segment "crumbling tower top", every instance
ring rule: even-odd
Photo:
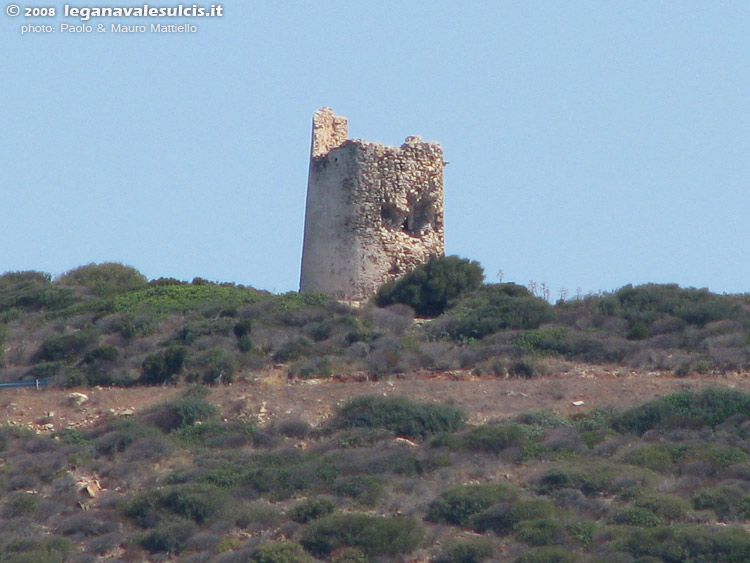
[[[313,126],[311,156],[314,158],[327,154],[331,149],[341,145],[347,140],[348,130],[348,121],[345,117],[336,116],[331,108],[325,107],[317,111],[313,115]]]
[[[347,139],[347,120],[334,114],[330,108],[323,108],[314,113],[300,285],[300,291],[320,291],[348,301],[361,301],[372,297],[381,285],[406,273],[430,258],[444,253],[443,206],[443,151],[437,142],[423,142],[419,136],[411,136],[398,148],[365,141]]]

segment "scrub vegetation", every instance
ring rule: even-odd
[[[328,420],[299,434],[300,420],[288,419],[269,424],[232,420],[206,399],[205,386],[186,387],[181,397],[131,415],[102,418],[94,426],[40,435],[16,426],[0,426],[0,491],[0,558],[4,561],[211,561],[222,562],[403,561],[415,559],[441,561],[748,561],[750,552],[750,393],[714,389],[677,393],[620,410],[592,411],[567,418],[540,410],[482,424],[468,425],[466,413],[450,405],[413,401],[404,397],[360,396],[342,404]]]
[[[271,369],[283,372],[291,382],[376,380],[458,370],[483,378],[535,378],[551,374],[563,360],[662,371],[676,376],[736,372],[750,368],[750,297],[653,283],[552,303],[514,283],[483,284],[481,268],[475,262],[451,257],[432,261],[414,273],[385,287],[373,302],[356,309],[319,294],[273,294],[248,287],[200,280],[148,279],[123,264],[89,264],[56,278],[41,272],[13,272],[0,275],[0,373],[4,382],[38,379],[65,388],[145,386],[173,390],[170,400],[140,411],[101,416],[92,424],[39,434],[19,426],[0,426],[0,560],[15,562],[163,561],[288,563],[431,560],[444,562],[513,561],[750,561],[750,395],[737,390],[709,388],[672,394],[626,408],[603,406],[568,417],[539,410],[471,425],[472,409],[392,395],[363,394],[341,404],[329,418],[313,425],[291,414],[266,421],[236,414],[209,402],[209,387],[260,379]]]
[[[291,379],[349,378],[372,379],[430,371],[469,370],[478,376],[532,378],[552,372],[557,360],[626,366],[636,369],[671,371],[677,377],[696,374],[723,373],[750,368],[750,295],[718,295],[705,290],[662,284],[627,286],[613,292],[561,300],[554,304],[515,283],[482,284],[482,268],[475,262],[455,257],[436,258],[406,276],[383,287],[371,303],[355,310],[322,294],[272,294],[245,286],[195,279],[190,283],[172,279],[147,280],[137,270],[120,264],[89,264],[55,278],[41,272],[13,272],[0,275],[0,358],[3,382],[44,378],[59,386],[119,386],[185,383],[225,384],[282,363]]]

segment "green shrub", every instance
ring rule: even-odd
[[[525,411],[513,417],[512,421],[519,424],[537,429],[550,429],[571,426],[571,422],[550,410],[536,410],[534,411]]]
[[[435,317],[443,313],[450,304],[461,295],[477,289],[483,281],[484,273],[479,263],[454,256],[447,257],[435,257],[394,282],[387,283],[379,289],[375,299],[377,305],[382,307],[397,303],[401,303],[411,306],[420,317]]]
[[[585,461],[572,462],[561,464],[544,472],[538,480],[537,490],[544,495],[562,489],[576,489],[589,496],[604,493],[618,493],[630,488],[646,486],[654,477],[649,471],[614,463],[604,460],[589,459]]]
[[[331,485],[331,492],[336,495],[352,498],[360,504],[366,506],[374,506],[383,492],[383,487],[380,479],[372,475],[352,475],[341,477]]]
[[[688,503],[683,499],[674,495],[654,494],[650,494],[637,499],[634,504],[638,507],[646,508],[651,511],[659,517],[668,520],[677,520],[683,518],[689,508]]]
[[[72,270],[62,275],[55,280],[56,284],[63,286],[85,286],[98,296],[105,297],[121,293],[143,289],[148,285],[147,279],[134,268],[118,263],[108,263],[96,264],[92,263]]]
[[[237,363],[232,355],[222,348],[212,348],[193,357],[190,362],[191,372],[192,379],[199,379],[206,384],[229,383],[233,381],[235,373],[237,369]]]
[[[310,521],[327,515],[331,513],[335,510],[336,506],[334,502],[328,499],[315,497],[303,501],[293,507],[288,513],[290,518],[294,521],[302,523],[306,523]]]
[[[140,545],[152,553],[161,552],[173,553],[178,554],[185,548],[188,541],[196,532],[196,527],[193,522],[177,519],[170,519],[160,523],[156,527],[145,534],[140,541]]]
[[[560,327],[546,327],[542,328],[525,330],[514,340],[514,344],[529,353],[534,354],[565,353],[569,352],[566,339],[567,335],[565,329]]]
[[[710,388],[697,392],[686,391],[652,400],[624,411],[612,419],[612,427],[621,432],[631,432],[640,434],[652,429],[670,429],[679,427],[692,428],[700,428],[704,426],[716,426],[731,416],[740,415],[745,418],[750,418],[750,393],[731,389]]]
[[[200,285],[177,285],[155,286],[140,290],[120,294],[113,297],[110,306],[112,313],[145,314],[152,316],[158,316],[173,313],[201,310],[216,314],[229,308],[252,304],[271,297],[262,294],[251,288],[247,288],[231,285],[202,284]]]
[[[649,336],[649,331],[647,325],[642,321],[638,321],[632,325],[628,332],[626,336],[629,340],[646,340]]]
[[[153,333],[156,329],[156,323],[154,317],[147,315],[138,315],[124,314],[115,318],[112,323],[110,329],[111,332],[119,333],[123,338],[129,341],[137,337],[146,336]]]
[[[0,367],[4,366],[5,348],[5,343],[7,340],[8,334],[8,330],[6,325],[0,323]]]
[[[681,319],[688,323],[701,327],[710,322],[725,319],[741,318],[742,311],[738,303],[730,297],[714,294],[705,289],[681,288],[675,284],[645,284],[638,286],[627,285],[618,290],[614,294],[602,300],[599,304],[599,311],[605,314],[623,317],[635,324],[640,323],[646,326],[661,318],[672,317]]]
[[[249,319],[241,319],[233,326],[233,332],[237,340],[238,347],[241,352],[249,352],[253,347],[251,334],[252,328],[252,321]]]
[[[227,318],[210,318],[191,322],[176,331],[174,338],[180,344],[189,346],[195,343],[199,338],[213,335],[228,336],[231,332],[233,321]]]
[[[176,516],[202,524],[215,519],[228,501],[228,497],[218,488],[202,483],[189,483],[187,484],[168,486],[142,492],[138,494],[124,505],[124,513],[143,527],[152,527],[161,521],[172,516]]]
[[[545,518],[549,518],[554,512],[554,505],[548,499],[520,499],[513,502],[502,502],[495,504],[486,510],[476,515],[472,520],[473,529],[483,532],[492,531],[497,534],[503,535],[512,531],[520,522]]]
[[[32,271],[24,272],[9,272],[0,276],[0,312],[7,312],[13,309],[20,309],[28,311],[41,310],[58,310],[63,309],[71,305],[77,300],[70,289],[53,286],[51,282],[51,276],[47,273]]]
[[[360,548],[356,547],[345,546],[334,551],[329,558],[330,563],[368,563],[368,559],[364,552]]]
[[[374,329],[360,327],[347,333],[345,340],[346,344],[351,345],[358,342],[371,343],[375,341],[379,338],[384,335],[384,332]]]
[[[523,358],[512,361],[508,369],[508,374],[512,377],[524,379],[532,379],[537,377],[542,374],[539,364],[536,360]]]
[[[274,361],[284,363],[291,361],[296,360],[314,353],[315,349],[313,341],[305,337],[297,337],[286,342],[274,353],[273,358]]]
[[[613,518],[614,523],[633,526],[652,527],[657,526],[662,523],[661,518],[648,508],[636,506],[631,506],[622,509],[615,514]]]
[[[249,319],[241,319],[234,325],[233,330],[234,335],[239,339],[243,336],[250,334],[252,329],[252,321]]]
[[[62,563],[69,560],[69,556],[75,547],[71,540],[62,536],[51,535],[40,537],[37,533],[36,537],[27,537],[23,539],[14,536],[0,539],[0,546],[6,548],[2,554],[3,563]],[[4,545],[3,539],[9,542]]]
[[[122,452],[131,444],[144,437],[153,436],[157,430],[151,425],[138,420],[124,419],[115,419],[107,425],[107,430],[94,439],[94,444],[97,451],[104,455],[112,455]]]
[[[528,550],[514,560],[517,563],[574,563],[580,560],[578,554],[561,547],[553,546],[547,546],[543,547],[539,547]]]
[[[541,518],[539,519],[521,521],[515,526],[514,533],[515,538],[520,541],[529,545],[537,546],[552,545],[558,545],[564,543],[567,538],[566,528],[559,520],[550,518]]]
[[[536,329],[543,323],[553,319],[553,310],[551,305],[544,300],[533,296],[524,288],[515,284],[490,284],[482,287],[458,302],[443,322],[436,325],[444,333],[457,340],[480,339],[490,334],[506,329]]]
[[[38,360],[46,362],[67,361],[83,355],[85,351],[95,345],[97,337],[96,333],[91,330],[84,330],[57,336],[50,337],[43,341],[37,353]]]
[[[191,396],[186,396],[181,398],[153,406],[143,414],[145,420],[155,425],[165,432],[169,432],[193,425],[197,422],[209,422],[218,415],[218,408],[214,405],[199,397]]]
[[[458,437],[462,442],[462,449],[467,449],[473,451],[492,453],[498,453],[509,447],[519,447],[523,445],[531,438],[534,433],[528,426],[512,423],[507,423],[503,424],[484,424],[473,427],[469,431]]]
[[[120,357],[120,349],[114,346],[107,345],[98,347],[90,351],[84,358],[84,363],[103,362],[114,362]]]
[[[257,430],[252,424],[224,422],[215,419],[210,413],[207,421],[200,419],[201,423],[181,427],[174,431],[172,435],[185,445],[198,448],[223,448],[231,446],[241,446],[252,444]]]
[[[495,545],[491,540],[482,537],[449,542],[443,551],[436,560],[436,563],[477,563],[493,557],[495,550]]]
[[[567,524],[567,531],[570,537],[575,541],[586,547],[590,546],[594,538],[594,535],[597,529],[597,525],[594,521],[587,520],[581,521],[574,521]]]
[[[486,509],[498,502],[508,502],[514,500],[518,495],[518,490],[513,486],[502,483],[484,483],[454,486],[441,492],[430,504],[425,518],[429,521],[464,526],[468,525],[473,516]]]
[[[162,384],[173,380],[182,370],[185,364],[188,354],[187,349],[181,346],[174,346],[148,355],[143,362],[142,367],[142,374],[139,381],[145,384]]]
[[[738,507],[743,498],[742,492],[735,487],[725,486],[720,487],[709,487],[696,490],[691,497],[692,504],[695,509],[700,510],[710,509],[714,511],[718,517],[725,520],[735,518],[737,513]]]
[[[333,375],[331,360],[327,357],[321,358],[313,358],[305,360],[293,366],[289,371],[289,378],[297,377],[301,379],[319,379],[328,378]]]
[[[301,543],[305,549],[318,558],[328,557],[333,551],[345,546],[358,547],[369,557],[381,555],[395,557],[409,553],[418,547],[424,539],[423,532],[416,521],[410,518],[377,516],[353,513],[334,513],[322,518],[311,521],[304,527]]]
[[[329,426],[331,430],[360,427],[371,428],[382,428],[390,431],[399,436],[415,439],[423,439],[431,434],[454,431],[464,425],[465,415],[463,410],[446,404],[414,402],[404,397],[371,395],[357,397],[349,401],[339,408]]]
[[[672,470],[674,466],[673,448],[665,444],[648,444],[637,446],[625,454],[622,460],[626,463],[662,472]]]
[[[277,526],[283,521],[283,516],[279,510],[273,505],[265,502],[253,502],[240,508],[237,512],[234,518],[237,525],[242,528],[246,528],[251,525],[259,525],[268,528]],[[231,503],[233,509],[236,503]]]
[[[741,528],[724,528],[693,526],[664,526],[651,528],[635,528],[618,544],[618,548],[636,557],[656,557],[669,562],[699,563],[712,561],[741,562],[750,560],[750,534]]]
[[[260,547],[254,552],[250,560],[253,563],[306,563],[313,560],[298,543],[290,541],[279,541],[270,543]]]

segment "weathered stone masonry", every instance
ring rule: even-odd
[[[347,119],[334,115],[330,108],[324,108],[314,113],[300,287],[300,291],[321,291],[343,300],[358,301],[369,299],[382,284],[398,277],[434,256],[444,254],[443,199],[443,154],[441,146],[435,142],[424,142],[418,137],[408,137],[402,147],[391,147],[361,140],[347,140]]]

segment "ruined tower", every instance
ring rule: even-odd
[[[358,301],[369,299],[383,283],[395,279],[432,257],[444,254],[443,199],[443,155],[441,146],[435,142],[424,142],[418,137],[407,137],[402,147],[391,147],[361,140],[347,140],[347,119],[334,115],[330,108],[323,108],[314,113],[301,272],[300,291],[317,291],[329,294],[343,300]]]

